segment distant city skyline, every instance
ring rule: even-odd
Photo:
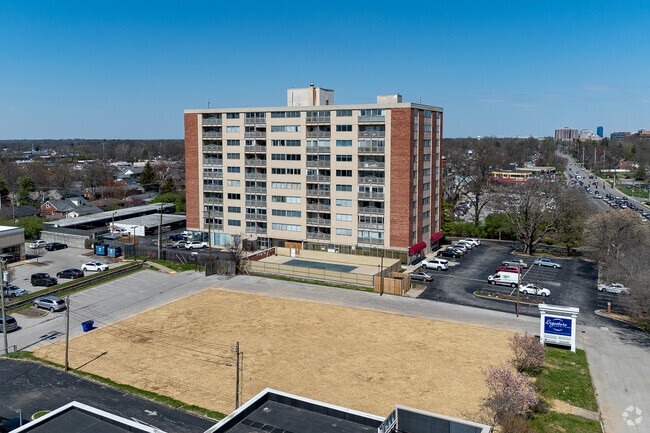
[[[187,7],[175,2],[17,2],[4,4],[0,20],[0,139],[61,139],[86,138],[183,139],[183,110],[211,108],[285,106],[287,88],[314,85],[335,90],[335,104],[374,103],[376,95],[402,93],[404,101],[443,107],[445,115],[444,137],[491,136],[502,137],[553,136],[555,130],[566,126],[580,130],[604,126],[604,136],[616,131],[636,131],[650,128],[650,39],[643,23],[650,19],[650,9],[644,1],[580,1],[572,2],[551,1],[540,4],[471,1],[437,3],[329,2],[327,8],[312,9],[299,2],[204,3]]]

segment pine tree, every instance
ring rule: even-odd
[[[157,174],[151,165],[147,162],[139,178],[139,182],[145,189],[149,191],[158,189],[159,184],[158,183],[158,178]]]

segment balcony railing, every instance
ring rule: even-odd
[[[259,179],[264,180],[267,178],[267,174],[265,173],[252,173],[246,172],[245,175],[245,179]]]
[[[265,138],[266,136],[266,131],[248,131],[246,132],[245,133],[245,137],[248,138]]]
[[[223,151],[223,147],[222,145],[210,144],[204,144],[203,147],[202,146],[204,152],[221,152]]]
[[[268,162],[264,159],[246,159],[245,161],[245,165],[248,166],[266,166],[266,162]]]
[[[223,204],[223,198],[209,197],[204,197],[204,203],[213,204]]]
[[[206,132],[203,132],[202,136],[204,137],[202,138],[222,138],[222,132],[219,132],[210,131]]]
[[[218,211],[214,210],[210,211],[209,210],[207,211],[203,211],[203,214],[204,218],[208,219],[209,218],[219,218],[223,217],[224,214],[223,211]]]
[[[386,147],[382,146],[364,147],[366,146],[362,147],[358,147],[358,153],[361,154],[374,154],[372,153],[384,154],[385,152],[385,148]]]
[[[385,116],[379,115],[363,116],[359,115],[361,116],[358,116],[358,123],[384,123],[385,121]]]
[[[266,193],[267,189],[264,187],[258,187],[246,186],[245,188],[245,192],[248,193]]]
[[[362,244],[382,245],[384,244],[384,240],[383,239],[371,238],[362,237],[358,237],[357,243]]]
[[[315,123],[328,124],[332,121],[330,116],[317,116],[315,117],[306,117],[306,123],[310,124],[311,123]]]
[[[244,147],[244,152],[259,152],[266,153],[267,148],[266,146],[256,145],[248,145]]]
[[[267,201],[253,200],[246,200],[245,203],[246,206],[249,206],[266,207],[267,203]]]
[[[331,207],[330,205],[326,205],[314,203],[308,203],[306,206],[307,210],[329,212]]]
[[[266,221],[267,219],[267,215],[265,214],[246,214],[245,217],[248,220],[262,221]]]
[[[246,227],[246,233],[250,233],[265,234],[267,233],[267,228],[259,227]]]
[[[202,123],[203,126],[217,126],[222,125],[222,119],[218,118],[203,118]]]
[[[310,225],[314,225],[329,226],[331,225],[331,221],[330,219],[316,218],[307,218],[307,224]]]
[[[203,185],[203,189],[204,191],[215,192],[222,192],[223,190],[223,185],[205,184]]]
[[[307,131],[306,134],[307,138],[329,138],[331,135],[331,131]]]
[[[328,190],[311,189],[307,189],[306,195],[308,196],[325,197],[330,197],[330,191]]]
[[[307,182],[321,182],[328,183],[332,180],[330,176],[316,175],[307,175],[306,178]]]
[[[324,167],[329,168],[331,163],[331,161],[327,160],[319,160],[315,161],[311,160],[312,161],[308,160],[307,162],[306,160],[306,166],[309,167]]]
[[[203,161],[203,165],[223,165],[223,158],[204,158]]]
[[[312,239],[319,239],[328,240],[331,238],[331,234],[316,232],[307,232],[307,238]]]
[[[358,198],[361,199],[368,199],[383,200],[386,198],[385,197],[384,193],[363,192],[359,192],[358,194]]]
[[[222,178],[224,173],[220,172],[208,171],[210,172],[204,172],[203,175],[204,178],[208,178],[212,179],[217,178]]]
[[[371,223],[359,222],[358,224],[358,228],[361,229],[381,230],[384,230],[384,224],[375,223]]]
[[[361,184],[381,184],[383,185],[385,181],[383,177],[363,176],[358,178],[358,183]]]
[[[266,122],[266,118],[245,118],[244,120],[244,124],[265,124]]]
[[[358,137],[361,138],[381,138],[385,137],[385,131],[378,131],[374,130],[366,131],[360,130],[358,133]]]
[[[332,152],[330,147],[322,146],[311,146],[306,148],[306,152],[311,154],[316,153],[328,153]]]
[[[373,161],[358,161],[358,168],[379,169],[384,169],[385,167],[385,162]]]
[[[359,207],[358,209],[358,213],[375,214],[384,214],[384,208],[372,207]]]

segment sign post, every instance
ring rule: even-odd
[[[540,311],[540,341],[542,344],[549,343],[566,346],[570,346],[572,352],[576,352],[576,320],[579,312],[579,308],[544,304],[540,304],[538,307]]]

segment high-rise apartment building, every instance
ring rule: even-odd
[[[577,129],[573,129],[568,127],[564,127],[555,131],[555,139],[563,141],[576,141],[579,137],[579,133]]]
[[[355,105],[334,105],[334,91],[312,86],[308,88],[287,90],[287,107],[184,110],[188,229],[211,234],[213,245],[230,245],[235,237],[243,236],[256,241],[259,248],[274,246],[297,246],[301,248],[345,252],[361,250],[373,256],[383,250],[406,261],[428,249],[431,241],[440,238],[442,108],[402,102],[400,95],[377,96],[377,104]]]
[[[601,137],[602,139],[604,136],[604,130],[603,126],[597,126],[597,133],[596,131],[597,136]]]

